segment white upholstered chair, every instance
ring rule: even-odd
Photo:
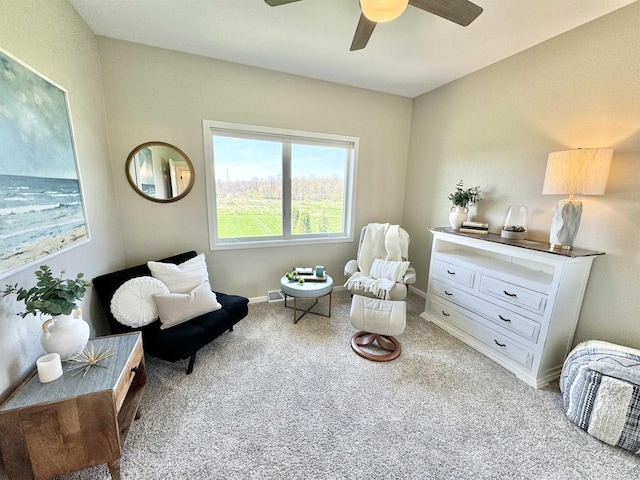
[[[409,235],[405,230],[396,225],[372,223],[362,228],[356,259],[348,261],[344,269],[344,274],[348,279],[345,285],[352,295],[357,294],[370,297],[377,297],[389,300],[400,301],[406,298],[409,284],[416,283],[416,273],[414,267],[408,263],[408,255]],[[374,266],[380,266],[388,272],[402,273],[401,277],[390,279],[394,282],[385,282],[376,277],[371,271]],[[381,285],[385,285],[385,290],[377,287]],[[396,262],[395,269],[392,262]],[[374,265],[375,260],[380,260]],[[403,270],[406,263],[406,271]],[[401,261],[402,265],[396,263]]]

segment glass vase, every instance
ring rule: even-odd
[[[528,218],[528,207],[523,205],[510,205],[506,213],[502,225],[501,237],[509,239],[522,239],[526,238]]]

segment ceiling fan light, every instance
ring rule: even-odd
[[[370,20],[377,23],[387,22],[393,20],[402,14],[406,8],[409,0],[361,0],[360,3],[362,14]]]

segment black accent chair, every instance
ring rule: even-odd
[[[94,286],[108,321],[112,334],[140,331],[142,333],[145,352],[155,357],[172,362],[183,359],[190,358],[186,373],[190,374],[193,370],[196,354],[198,350],[208,344],[227,330],[232,331],[234,325],[248,314],[248,298],[216,292],[218,302],[222,305],[222,309],[202,315],[188,321],[165,330],[160,329],[161,324],[158,320],[149,325],[139,328],[131,328],[120,323],[113,317],[110,306],[112,297],[119,287],[127,281],[136,277],[151,276],[147,263],[100,276],[93,279]],[[165,263],[180,264],[198,255],[194,250],[160,260]]]

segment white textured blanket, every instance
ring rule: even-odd
[[[364,275],[360,272],[356,272],[346,281],[345,286],[349,289],[361,289],[365,292],[370,292],[376,296],[385,300],[388,300],[390,291],[396,282],[395,281],[383,278],[375,279]]]
[[[388,299],[390,290],[397,281],[401,281],[409,265],[407,258],[408,254],[409,236],[405,230],[396,225],[372,223],[366,227],[357,258],[358,266],[360,271],[352,275],[344,285],[348,288],[362,289],[366,292],[370,292],[380,298]]]

